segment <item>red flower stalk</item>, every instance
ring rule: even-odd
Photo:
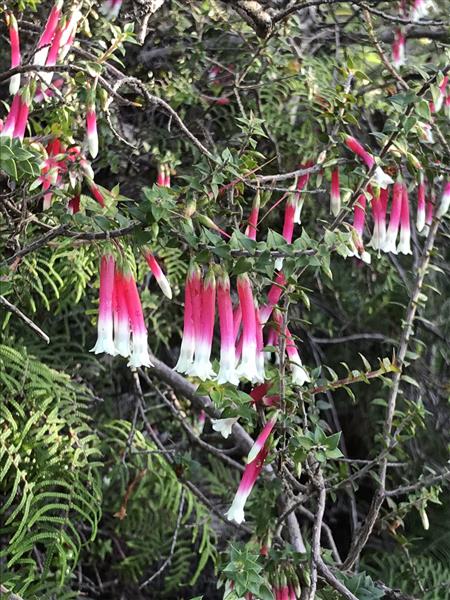
[[[100,267],[100,289],[99,308],[98,325],[97,323],[98,335],[97,342],[91,351],[96,354],[104,352],[114,356],[116,352],[113,340],[113,295],[114,281],[115,259],[111,254],[106,254],[102,256]]]
[[[218,277],[217,286],[217,300],[219,316],[221,341],[220,358],[220,367],[217,379],[219,384],[223,384],[228,382],[234,385],[239,385],[239,378],[236,372],[235,364],[236,360],[235,355],[235,342],[233,312],[230,290],[230,282],[228,274],[222,271]]]
[[[194,265],[190,267],[186,278],[185,289],[184,324],[183,334],[179,358],[174,370],[183,373],[188,372],[192,366],[194,357],[196,334],[194,324],[193,304],[191,290],[194,280],[200,280],[200,272],[197,266]]]
[[[17,22],[13,13],[8,13],[6,16],[6,23],[9,28],[9,34],[11,50],[11,69],[20,66],[21,62],[21,58],[19,34]],[[21,75],[18,73],[10,78],[9,90],[10,94],[16,94],[20,87]]]
[[[95,87],[88,92],[88,96],[86,118],[87,136],[89,152],[93,159],[98,155],[98,142],[97,123],[95,105]]]
[[[14,97],[7,117],[3,125],[2,130],[0,134],[1,137],[11,137],[13,136],[17,120],[20,112],[21,104],[21,97],[18,92]]]
[[[405,36],[401,28],[397,28],[394,33],[394,40],[392,46],[392,59],[393,65],[397,68],[405,64]]]
[[[369,170],[375,166],[375,158],[367,151],[365,149],[360,142],[351,136],[346,136],[345,143],[348,148],[363,160]],[[393,183],[392,178],[388,175],[377,165],[374,172],[374,178],[379,187],[384,188]]]
[[[63,0],[57,0],[51,10],[42,34],[37,45],[37,51],[34,56],[33,63],[36,65],[44,65],[49,51],[49,46],[54,36],[61,13],[61,11],[63,4]]]
[[[403,190],[403,184],[401,178],[393,185],[393,197],[388,229],[387,230],[386,241],[383,250],[387,252],[397,253],[396,246],[396,241],[398,233],[402,206]]]
[[[330,206],[330,211],[335,217],[340,212],[341,206],[340,188],[339,173],[339,169],[335,168],[332,172],[331,177],[331,183]]]
[[[417,202],[416,225],[417,231],[420,232],[424,229],[425,225],[426,217],[426,200],[425,195],[426,191],[424,178],[422,170],[419,175],[419,181],[417,193]]]
[[[146,249],[144,251],[144,256],[148,265],[158,284],[163,293],[167,298],[172,299],[172,292],[171,287],[166,277],[156,259],[152,253]]]
[[[260,205],[260,193],[258,189],[255,195],[253,201],[251,212],[248,219],[248,223],[245,231],[245,235],[251,239],[256,241],[257,227]]]
[[[131,351],[128,366],[135,368],[143,366],[153,366],[148,353],[147,330],[144,319],[142,307],[135,280],[131,272],[128,269],[123,272],[123,288],[128,314],[130,320],[132,336]]]
[[[252,382],[261,381],[257,366],[257,348],[256,325],[255,306],[251,283],[247,274],[242,274],[238,276],[237,285],[238,295],[242,310],[243,333],[242,334],[242,355],[240,364],[237,369],[238,375]]]
[[[130,356],[131,349],[130,338],[131,335],[130,322],[125,294],[123,275],[121,271],[116,267],[114,281],[113,307],[114,321],[114,343],[116,351],[118,354],[126,358]]]
[[[400,237],[399,242],[397,246],[397,253],[408,254],[412,254],[410,243],[411,236],[410,229],[409,199],[408,192],[406,185],[404,183],[402,193],[402,200],[400,218]]]
[[[244,508],[247,500],[262,469],[263,465],[268,453],[268,446],[264,446],[260,451],[256,458],[246,465],[241,481],[231,506],[226,514],[228,520],[233,521],[239,524],[245,520]]]
[[[210,379],[215,376],[210,359],[213,336],[215,313],[216,283],[214,273],[212,269],[210,269],[204,280],[201,292],[200,306],[195,307],[194,299],[193,295],[193,307],[201,310],[196,315],[194,312],[194,322],[196,326],[195,355],[194,363],[188,373],[193,376],[199,377],[203,381]],[[193,293],[195,289],[191,288]]]

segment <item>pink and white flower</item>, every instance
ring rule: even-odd
[[[228,439],[232,432],[232,426],[238,421],[238,417],[228,417],[230,418],[212,419],[211,420],[213,430],[220,433],[224,439]]]
[[[14,129],[13,137],[18,139],[23,140],[25,133],[28,121],[29,112],[31,103],[31,84],[28,84],[23,90],[20,94],[20,107],[17,116]]]
[[[294,385],[303,386],[305,383],[310,381],[309,375],[303,366],[297,347],[287,326],[285,330],[286,342],[286,352],[288,356],[290,364],[292,375],[292,381]]]
[[[187,373],[192,367],[194,358],[196,334],[194,324],[193,308],[191,290],[193,280],[200,280],[200,272],[197,266],[193,265],[189,270],[186,278],[185,291],[184,321],[183,334],[179,358],[174,370],[183,373]]]
[[[203,381],[213,378],[215,376],[210,359],[214,328],[215,314],[216,283],[214,273],[211,268],[205,278],[202,286],[201,293],[200,307],[194,298],[195,288],[191,288],[194,312],[194,320],[196,330],[195,351],[194,363],[189,371],[189,375],[198,377]],[[199,307],[201,312],[195,314]]]
[[[58,55],[60,51],[61,40],[66,24],[64,17],[58,24],[56,29],[54,35],[51,45],[49,49],[45,63],[46,66],[54,66],[57,61]],[[46,72],[41,72],[41,90],[45,90],[50,83],[53,77],[53,72]]]
[[[7,117],[3,125],[2,131],[0,133],[0,137],[13,137],[16,124],[20,111],[22,101],[19,92],[14,97]]]
[[[370,265],[371,259],[370,254],[364,250],[363,236],[365,220],[366,206],[366,198],[365,194],[360,194],[354,206],[353,229],[353,242],[354,248],[351,255],[355,256],[364,262]]]
[[[278,412],[277,410],[267,422],[258,436],[255,441],[249,452],[247,459],[247,464],[248,464],[255,460],[265,445],[276,423],[278,416]]]
[[[384,247],[386,233],[385,228],[385,218],[383,227],[383,215],[382,202],[379,188],[374,190],[370,190],[372,196],[371,203],[374,225],[373,234],[368,246],[371,246],[375,250],[380,250]]]
[[[49,46],[54,36],[61,13],[63,4],[63,0],[57,0],[51,10],[42,34],[37,45],[37,50],[34,56],[33,63],[35,65],[45,65],[46,60],[49,52]]]
[[[365,149],[361,143],[352,136],[346,136],[345,142],[348,148],[363,160],[369,170],[371,170],[375,165],[374,178],[379,187],[384,188],[393,183],[392,178],[388,175],[378,166],[376,166],[374,157],[367,151]]]
[[[394,40],[392,46],[392,57],[393,65],[397,68],[405,64],[405,36],[401,28],[397,28],[394,33]]]
[[[439,218],[443,217],[448,211],[450,206],[450,181],[447,181],[444,186],[443,193],[436,213],[436,217]]]
[[[133,368],[138,368],[144,366],[153,366],[150,360],[148,349],[147,332],[141,303],[135,279],[129,269],[125,269],[123,273],[122,282],[125,299],[132,332],[131,352],[128,365]]]
[[[86,121],[88,146],[90,154],[94,158],[98,155],[98,140],[97,123],[95,105],[95,89],[89,91],[88,98],[86,117]]]
[[[220,358],[220,366],[217,380],[219,384],[230,383],[234,385],[239,385],[239,377],[236,372],[235,364],[236,360],[235,355],[235,342],[233,312],[230,290],[230,281],[227,272],[223,272],[218,276],[217,289],[217,300],[219,317],[221,341]]]
[[[400,178],[393,186],[393,196],[391,209],[385,244],[383,248],[384,252],[391,252],[395,254],[397,253],[396,245],[396,241],[399,229],[402,205],[403,191],[403,183]]]
[[[20,66],[21,62],[21,58],[19,34],[17,22],[13,13],[8,13],[6,16],[6,22],[9,28],[9,34],[11,50],[11,69]],[[20,88],[21,74],[18,73],[10,78],[9,90],[10,94],[16,94]]]
[[[294,223],[301,224],[301,214],[304,202],[304,196],[302,193],[308,182],[310,177],[310,173],[308,173],[299,176],[295,187],[294,183],[293,190],[296,186],[297,191],[295,195],[295,199],[296,207],[295,205]],[[299,169],[308,169],[314,165],[314,161],[307,161],[303,164],[299,164]]]
[[[255,304],[255,311],[256,333],[256,362],[258,374],[258,380],[263,382],[266,376],[265,373],[265,362],[264,349],[263,330],[261,322],[260,311],[259,307]]]
[[[449,76],[445,75],[440,85],[439,86],[439,94],[434,104],[434,112],[439,112],[446,98],[446,88],[449,80]]]
[[[95,354],[106,353],[115,356],[116,350],[113,339],[113,296],[114,282],[115,260],[111,254],[106,254],[101,257],[100,272],[100,285],[99,312],[97,328],[98,332],[97,342],[92,350]]]
[[[419,179],[417,194],[417,204],[416,223],[416,227],[418,232],[422,232],[425,226],[426,214],[426,203],[425,192],[426,192],[424,179],[423,172],[420,172]]]
[[[402,193],[402,199],[400,219],[400,237],[399,242],[397,246],[397,253],[406,254],[412,254],[410,242],[411,238],[410,225],[409,200],[408,190],[404,183]]]
[[[114,343],[117,354],[127,358],[130,356],[131,348],[130,337],[131,335],[130,322],[124,290],[123,275],[120,270],[116,268],[114,280],[113,308],[114,320]]]
[[[331,177],[331,183],[330,206],[330,211],[335,217],[340,212],[341,206],[340,186],[339,175],[339,169],[335,168],[332,172]]]
[[[243,329],[242,338],[242,354],[241,361],[237,369],[238,376],[246,379],[252,382],[260,381],[260,375],[258,371],[257,360],[257,348],[256,325],[255,306],[251,283],[247,274],[240,274],[237,280],[237,287],[240,304],[241,304]]]
[[[416,22],[423,18],[427,16],[430,11],[435,9],[437,4],[432,0],[414,0],[414,2],[411,13],[411,20]]]
[[[294,228],[294,224],[296,205],[296,198],[289,195],[287,199],[285,208],[283,230],[282,235],[285,240],[288,244],[292,243]],[[282,269],[283,261],[283,257],[278,257],[275,262],[275,267],[278,271]]]
[[[245,519],[244,509],[247,500],[262,469],[266,457],[268,453],[268,447],[264,446],[255,459],[246,465],[241,481],[231,506],[226,514],[228,520],[241,524]]]
[[[156,259],[152,253],[148,250],[144,250],[144,256],[148,265],[158,284],[163,293],[167,298],[172,299],[172,292],[171,287],[166,277]]]
[[[251,212],[248,219],[248,223],[245,231],[245,235],[251,239],[256,241],[257,227],[260,205],[260,193],[257,189],[253,202]]]
[[[268,321],[273,310],[277,305],[283,292],[284,288],[286,285],[286,279],[283,273],[280,271],[277,275],[274,282],[271,287],[268,293],[268,300],[267,304],[261,307],[260,311],[260,315],[262,326]]]

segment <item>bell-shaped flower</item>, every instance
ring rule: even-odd
[[[159,264],[154,256],[147,248],[144,252],[144,256],[148,265],[158,284],[161,290],[166,297],[170,299],[172,298],[172,292],[171,287],[168,281]]]
[[[123,289],[129,318],[131,326],[132,339],[131,346],[131,353],[129,359],[128,366],[135,368],[143,366],[153,366],[150,360],[148,350],[147,329],[145,323],[141,302],[135,279],[127,266],[123,272],[122,281]]]
[[[106,353],[114,356],[116,351],[113,339],[113,295],[114,283],[115,261],[114,257],[109,253],[102,256],[100,266],[100,286],[99,311],[97,328],[98,332],[97,342],[92,350],[95,354]]]
[[[392,178],[383,171],[380,167],[375,165],[375,159],[363,146],[357,139],[351,136],[347,136],[345,140],[346,146],[353,152],[363,160],[369,170],[375,166],[374,175],[374,179],[380,188],[384,188],[393,183]]]
[[[285,330],[286,344],[286,352],[288,356],[292,374],[292,381],[294,385],[303,386],[305,383],[310,381],[309,375],[303,366],[297,347],[287,326]]]
[[[406,185],[403,185],[402,196],[401,212],[400,217],[400,235],[399,242],[397,246],[397,253],[406,254],[412,254],[411,247],[410,217],[409,204],[409,198],[408,191]]]
[[[386,241],[383,250],[387,252],[397,253],[396,242],[399,229],[402,205],[403,189],[403,183],[400,178],[393,186],[393,196],[388,228],[386,236]]]
[[[405,64],[405,36],[401,28],[397,28],[394,33],[394,40],[392,46],[392,60],[393,64],[397,69],[401,66]]]
[[[217,380],[219,384],[230,383],[234,385],[239,385],[239,380],[235,366],[236,361],[235,356],[235,342],[233,312],[230,290],[230,283],[228,274],[223,271],[218,275],[217,286],[217,300],[219,316],[221,344],[220,353],[220,366]]]
[[[174,370],[184,374],[189,371],[193,364],[196,337],[195,332],[193,310],[191,291],[192,283],[194,279],[200,280],[200,271],[196,265],[192,265],[189,270],[186,278],[185,287],[184,319],[183,334],[179,358]]]
[[[268,439],[276,423],[278,416],[278,411],[276,411],[267,422],[258,436],[255,441],[249,452],[247,459],[247,464],[255,460],[259,454],[262,450]]]
[[[113,310],[114,318],[114,343],[117,354],[127,358],[130,356],[131,350],[131,335],[130,322],[127,304],[125,296],[122,272],[116,268],[114,279]]]
[[[246,465],[241,481],[231,506],[226,514],[228,520],[241,524],[245,519],[244,509],[247,500],[262,469],[266,457],[268,453],[268,446],[264,446],[255,459]]]
[[[56,0],[56,1],[50,12],[49,16],[45,25],[44,30],[37,44],[37,50],[34,55],[33,64],[42,66],[45,65],[50,46],[60,18],[63,4],[63,0]]]
[[[194,312],[194,322],[196,331],[195,350],[195,355],[193,364],[188,373],[193,376],[199,377],[203,381],[213,378],[215,376],[210,359],[213,337],[215,314],[216,284],[214,273],[212,269],[210,269],[203,282],[199,301],[194,298],[196,291],[193,285],[191,290]]]
[[[426,212],[426,200],[425,196],[426,190],[423,173],[421,170],[419,177],[419,182],[417,192],[417,204],[416,223],[416,227],[418,232],[422,232],[425,226]]]
[[[13,13],[8,13],[6,16],[6,22],[9,29],[9,33],[11,52],[11,69],[18,67],[21,63],[21,58],[19,34],[17,22]],[[11,77],[9,87],[10,94],[16,94],[20,88],[21,74],[17,73]]]
[[[256,241],[257,227],[259,214],[260,204],[260,193],[258,188],[255,194],[253,201],[251,212],[248,219],[248,223],[245,231],[245,235],[251,239]]]
[[[447,181],[444,186],[444,187],[441,199],[436,212],[436,217],[439,218],[443,217],[448,211],[450,206],[450,181]]]
[[[340,212],[341,206],[340,186],[339,175],[339,169],[335,168],[332,172],[331,177],[331,182],[330,205],[330,211],[335,217]]]
[[[257,347],[255,306],[251,283],[247,274],[240,274],[237,280],[237,289],[242,311],[242,322],[243,326],[242,339],[242,354],[240,363],[237,369],[238,376],[253,382],[260,381],[260,377],[257,365]]]
[[[233,425],[238,421],[238,417],[228,417],[230,418],[212,419],[211,420],[213,430],[220,433],[225,440],[231,435]]]

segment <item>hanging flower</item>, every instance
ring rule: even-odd
[[[20,106],[15,123],[13,137],[21,140],[22,141],[24,137],[28,121],[29,112],[31,103],[31,99],[34,94],[31,89],[33,84],[28,84],[20,93]]]
[[[393,185],[393,197],[388,229],[387,228],[386,241],[383,250],[387,252],[397,253],[396,246],[396,241],[398,233],[401,215],[403,191],[403,184],[401,178]]]
[[[262,469],[266,457],[268,453],[268,447],[264,446],[255,459],[246,465],[241,481],[231,506],[226,514],[229,521],[234,521],[238,524],[242,523],[245,519],[244,509],[247,500]]]
[[[247,274],[240,274],[237,280],[237,287],[240,304],[241,304],[243,329],[242,338],[242,356],[240,364],[237,369],[238,375],[252,382],[260,381],[260,377],[257,366],[257,350],[256,327],[255,306],[250,279]]]
[[[200,279],[200,271],[196,265],[192,265],[189,270],[186,278],[185,289],[184,323],[182,340],[179,359],[174,369],[181,373],[185,373],[189,371],[193,364],[196,337],[195,333],[191,289],[193,285],[193,280]]]
[[[428,235],[429,229],[432,223],[433,218],[434,214],[434,203],[435,198],[433,194],[432,198],[428,199],[427,198],[426,205],[425,226],[423,230],[423,235]]]
[[[87,184],[90,190],[92,195],[94,198],[100,205],[103,209],[105,206],[105,200],[99,188],[98,187],[91,178],[87,176],[86,179]]]
[[[394,33],[394,40],[392,46],[392,59],[393,65],[397,68],[405,64],[405,36],[401,28],[397,28]]]
[[[279,272],[276,277],[274,282],[271,287],[268,293],[268,300],[267,304],[261,307],[260,314],[261,322],[263,325],[267,322],[270,317],[275,306],[277,306],[284,288],[286,285],[286,279],[283,273]]]
[[[400,219],[400,237],[399,242],[397,246],[397,253],[408,254],[412,254],[410,242],[411,237],[410,228],[409,200],[408,191],[406,186],[404,183],[402,193],[402,199]]]
[[[62,61],[64,60],[71,48],[75,39],[78,24],[82,16],[81,12],[77,6],[75,6],[68,21],[63,30],[60,42],[60,47],[59,60]],[[52,83],[55,85],[55,82]]]
[[[215,313],[216,282],[213,270],[211,268],[205,278],[200,291],[201,292],[199,300],[195,301],[194,297],[196,290],[193,285],[191,290],[194,312],[194,320],[196,332],[194,363],[188,373],[193,376],[199,377],[203,381],[213,378],[215,376],[210,359],[213,336]]]
[[[21,96],[18,92],[14,97],[7,117],[3,125],[2,131],[0,133],[0,137],[11,137],[13,136],[17,120],[20,112],[21,104]]]
[[[56,64],[59,52],[60,52],[61,40],[64,30],[66,26],[66,21],[63,17],[58,24],[54,34],[53,40],[49,49],[47,57],[45,63],[46,66],[53,66]],[[41,90],[45,90],[50,83],[53,77],[53,72],[49,72],[45,71],[47,72],[42,72],[40,76],[41,80]]]
[[[385,223],[383,227],[383,220],[382,201],[380,195],[380,190],[376,189],[374,191],[370,190],[372,196],[371,203],[374,225],[373,234],[368,246],[371,246],[375,250],[380,250],[384,247],[386,231],[385,230]]]
[[[122,283],[124,295],[132,332],[131,352],[128,364],[128,366],[135,368],[143,366],[153,366],[150,360],[148,351],[147,330],[145,323],[140,299],[136,282],[131,272],[128,268],[123,271]]]
[[[152,253],[148,250],[144,250],[144,256],[148,265],[158,284],[163,293],[167,298],[172,299],[172,292],[171,287],[168,281],[156,259]]]
[[[287,243],[290,244],[292,243],[294,228],[294,221],[296,206],[296,202],[295,197],[289,195],[286,203],[284,215],[284,220],[282,236]],[[275,262],[275,267],[278,271],[282,269],[283,261],[283,257],[278,257]]]
[[[450,181],[447,181],[444,186],[443,193],[436,213],[436,217],[439,218],[443,217],[448,211],[450,206]]]
[[[259,454],[262,450],[268,439],[276,423],[278,416],[277,410],[273,415],[267,422],[258,436],[252,447],[249,452],[247,459],[247,464],[248,464],[255,460]]]
[[[131,336],[130,322],[127,304],[124,289],[123,275],[121,271],[116,268],[114,279],[113,312],[114,312],[114,343],[116,351],[118,354],[126,358],[130,356],[131,350],[130,338]]]
[[[230,418],[212,419],[211,420],[213,430],[220,433],[225,440],[231,435],[232,431],[232,426],[238,421],[238,417],[228,417]]]
[[[265,364],[264,349],[263,330],[261,322],[260,312],[259,307],[255,304],[255,313],[256,335],[256,363],[258,375],[258,381],[264,381],[266,376],[265,375]]]
[[[413,7],[411,13],[411,21],[416,22],[423,18],[427,16],[430,10],[434,10],[436,7],[434,0],[414,0]]]
[[[219,384],[230,383],[234,385],[239,385],[239,378],[236,372],[235,364],[236,360],[235,355],[235,342],[233,312],[230,290],[230,282],[228,274],[223,270],[218,276],[217,287],[217,300],[219,316],[221,341],[220,360],[220,367],[217,380]]]
[[[445,75],[441,83],[438,87],[439,87],[439,93],[437,98],[434,104],[434,111],[432,112],[439,112],[446,98],[446,88],[448,83],[449,77],[448,75]]]
[[[50,45],[56,30],[60,17],[63,4],[63,0],[57,0],[51,10],[42,34],[37,45],[37,50],[34,56],[33,63],[35,65],[45,65]]]
[[[86,118],[87,134],[88,145],[90,154],[94,159],[97,156],[98,152],[98,142],[97,123],[95,105],[95,86],[88,91],[87,108]]]
[[[100,287],[99,310],[98,323],[97,327],[98,331],[98,336],[97,341],[91,352],[98,354],[103,352],[114,356],[116,352],[115,346],[113,340],[113,295],[114,281],[115,259],[111,254],[106,254],[102,256],[100,266]]]
[[[287,326],[285,330],[286,342],[286,352],[288,356],[292,373],[292,381],[294,385],[303,386],[305,383],[310,381],[309,375],[304,368],[298,352],[297,347]]]
[[[248,219],[248,224],[245,231],[245,235],[251,239],[256,241],[257,227],[260,205],[260,193],[258,188],[255,194],[253,201],[251,212]]]
[[[304,196],[302,193],[308,182],[310,177],[310,173],[308,173],[299,176],[296,185],[297,191],[295,195],[295,202],[296,204],[294,218],[294,223],[301,224],[301,214],[304,202]],[[299,164],[299,169],[308,169],[314,165],[314,161],[308,161],[303,164]],[[295,183],[294,186],[295,189]]]
[[[417,231],[420,232],[424,229],[425,225],[426,213],[425,185],[424,177],[422,170],[419,175],[419,181],[417,195],[417,204],[416,225]]]
[[[341,207],[340,187],[339,174],[339,169],[335,168],[332,172],[331,177],[331,183],[330,206],[330,212],[336,217],[340,211]]]
[[[353,237],[354,249],[351,255],[355,256],[364,262],[370,265],[371,259],[370,254],[366,252],[364,248],[363,237],[365,220],[366,202],[366,198],[365,194],[360,194],[354,206],[353,229]]]
[[[363,160],[369,170],[375,166],[375,158],[367,151],[365,149],[360,142],[351,136],[346,136],[345,142],[348,148]],[[377,165],[374,172],[374,178],[380,188],[384,188],[393,183],[392,178],[388,175]]]
[[[11,52],[11,69],[20,66],[21,62],[21,58],[19,34],[17,22],[13,13],[8,13],[6,16],[6,23],[9,28],[9,33]],[[17,73],[11,77],[9,87],[10,94],[16,94],[20,88],[21,74]]]

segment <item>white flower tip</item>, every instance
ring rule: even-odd
[[[417,213],[416,228],[419,233],[424,229],[425,225],[425,214],[421,213],[423,212],[419,212]]]
[[[9,91],[11,95],[15,95],[18,91],[20,87],[21,77],[20,73],[17,74],[11,77],[9,87]]]
[[[247,464],[250,463],[254,461],[258,455],[261,449],[260,445],[258,445],[255,443],[250,450],[247,459]]]
[[[278,271],[282,270],[283,266],[283,259],[284,258],[280,257],[275,260],[275,269],[280,270]]]
[[[98,339],[94,347],[89,351],[97,354],[104,353],[108,354],[112,356],[116,356],[117,354],[116,348],[112,339],[110,340]]]
[[[385,173],[381,167],[377,166],[374,173],[374,177],[379,186],[384,189],[389,185],[394,183],[393,179],[387,174]]]
[[[136,353],[136,352],[131,354],[130,358],[126,366],[133,368],[137,368],[145,366],[146,367],[150,367],[155,366],[151,362],[149,357],[148,352],[142,352]]]
[[[168,299],[172,299],[172,292],[171,287],[166,277],[162,277],[157,280],[160,288],[163,293]]]
[[[233,521],[238,524],[240,524],[245,521],[245,516],[244,512],[243,507],[239,506],[235,506],[235,503],[233,503],[229,510],[225,513],[225,515],[229,521]]]
[[[292,367],[292,381],[294,385],[303,386],[305,383],[310,381],[310,377],[302,365],[294,364]]]
[[[220,433],[225,440],[231,435],[232,429],[233,424],[237,422],[238,418],[234,418],[216,419],[211,420],[213,430]]]

